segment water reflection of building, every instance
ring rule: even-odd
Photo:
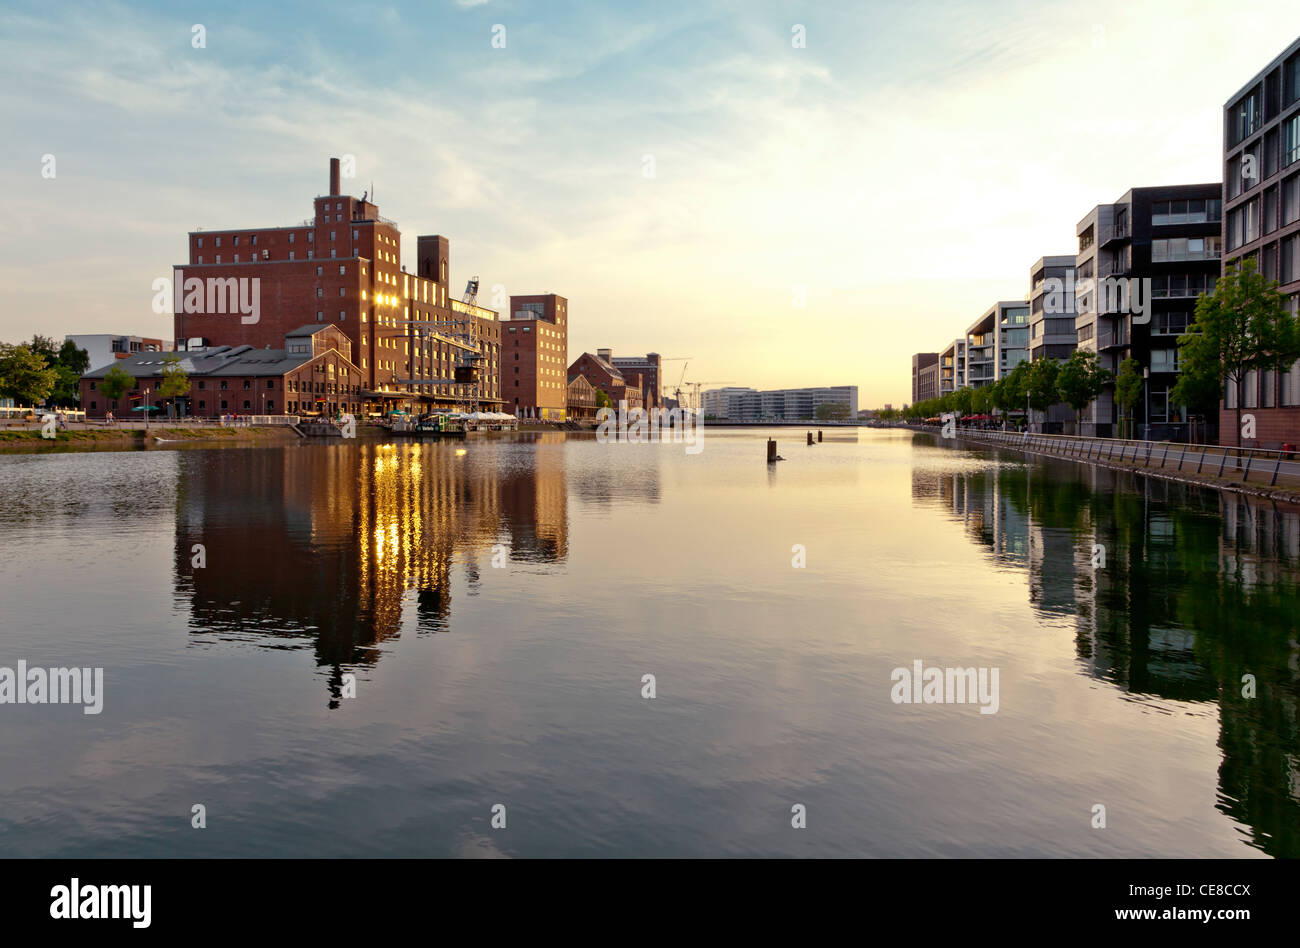
[[[453,566],[461,564],[472,591],[480,558],[490,563],[495,548],[517,561],[556,562],[568,555],[564,448],[521,454],[522,445],[499,442],[469,447],[419,443],[300,446],[294,449],[192,452],[181,456],[176,556],[178,592],[189,600],[192,629],[279,648],[296,640],[313,645],[319,665],[332,667],[331,692],[337,701],[343,668],[374,663],[382,652],[372,647],[400,632],[405,605],[414,604],[416,630],[434,632],[449,629]],[[194,544],[204,546],[206,567],[191,568]]]
[[[1250,497],[1051,459],[1039,459],[1027,465],[990,465],[955,473],[917,472],[913,482],[913,502],[938,506],[989,552],[998,565],[1012,565],[1019,520],[1007,514],[1007,503],[1024,515],[1029,542],[1027,565],[1031,602],[1040,614],[1057,620],[1073,611],[1077,652],[1089,674],[1128,692],[1170,701],[1216,703],[1220,721],[1219,808],[1249,830],[1254,845],[1273,856],[1300,857],[1300,649],[1296,618],[1300,611],[1300,509]],[[1243,695],[1245,675],[1254,676],[1255,696]],[[1093,570],[1093,552],[1104,549],[1105,566]]]

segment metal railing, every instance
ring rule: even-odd
[[[1140,469],[1163,470],[1219,478],[1240,473],[1242,482],[1276,486],[1280,475],[1300,480],[1300,458],[1298,452],[1258,448],[1066,435],[1026,434],[1019,432],[958,428],[954,437],[1083,461],[1103,461],[1133,465]],[[932,432],[942,433],[941,426],[921,425],[916,427]]]

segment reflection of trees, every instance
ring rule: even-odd
[[[337,702],[344,668],[373,664],[382,653],[373,646],[399,633],[405,608],[412,607],[418,632],[438,632],[450,627],[452,563],[462,562],[471,591],[477,583],[479,557],[491,560],[493,545],[504,543],[513,559],[552,562],[567,556],[567,521],[563,449],[530,463],[490,446],[458,454],[454,445],[402,443],[393,445],[302,446],[296,449],[198,452],[181,456],[176,562],[178,593],[188,598],[192,628],[206,635],[280,648],[311,645],[321,666],[330,666],[330,693]],[[192,545],[206,547],[207,567],[191,569]]]
[[[1021,513],[1029,541],[1030,591],[1036,611],[1059,616],[1070,597],[1077,630],[1076,647],[1092,674],[1131,692],[1180,701],[1216,701],[1220,712],[1220,809],[1251,830],[1254,845],[1275,856],[1300,857],[1300,652],[1296,630],[1300,609],[1300,510],[1201,488],[1050,459],[1036,459],[1023,466],[1009,464],[935,477],[932,472],[914,477],[913,495],[917,502],[939,502],[965,524],[967,534],[989,548],[999,565],[1015,564],[1003,551],[1011,544],[998,532],[1020,529],[1019,519],[995,514],[1007,507]],[[1106,567],[1094,572],[1090,563],[1093,543],[1105,547]],[[1242,675],[1256,676],[1257,697],[1242,697]]]

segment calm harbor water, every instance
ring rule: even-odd
[[[1300,511],[1140,477],[1006,452],[961,449],[909,431],[837,431],[810,448],[797,428],[772,431],[787,462],[763,464],[765,432],[709,430],[700,455],[676,445],[599,445],[591,437],[538,434],[452,444],[295,444],[288,447],[0,457],[0,665],[103,667],[103,713],[66,705],[0,704],[0,851],[9,856],[1300,856],[1300,733],[1297,630]],[[894,704],[890,672],[914,663],[999,669],[998,713],[969,704]],[[792,805],[806,806],[807,829],[791,828]],[[193,805],[206,807],[206,829],[191,828]],[[492,828],[494,805],[505,805],[506,828]],[[1242,697],[1242,675],[1254,675],[1257,695]],[[654,675],[655,698],[642,698],[643,676]],[[1093,570],[1094,545],[1105,547],[1106,566]],[[1095,805],[1105,806],[1106,828],[1093,828]]]

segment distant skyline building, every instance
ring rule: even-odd
[[[824,404],[842,405],[845,419],[855,419],[858,413],[858,386],[830,386],[759,391],[749,388],[734,388],[710,390],[702,394],[702,405],[705,416],[736,421],[795,421],[816,420],[817,407]]]

